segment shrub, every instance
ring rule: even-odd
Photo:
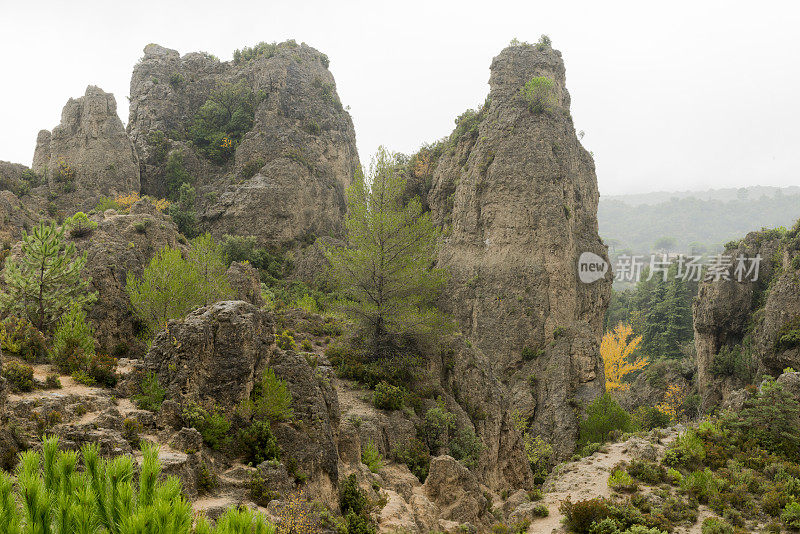
[[[721,483],[708,468],[704,470],[695,471],[684,477],[681,486],[681,490],[694,497],[701,503],[706,503],[719,492]]]
[[[772,379],[764,382],[758,395],[747,400],[743,409],[739,412],[737,420],[731,422],[731,426],[737,430],[742,435],[742,439],[753,441],[766,450],[774,453],[781,454],[792,460],[800,459],[800,407],[794,397],[779,384]]]
[[[44,335],[26,319],[10,316],[0,323],[0,346],[4,352],[14,354],[25,361],[33,363],[41,363],[46,360],[48,354],[47,343]]]
[[[800,346],[800,315],[792,320],[784,324],[779,330],[776,336],[775,347],[777,351],[789,350],[798,346]],[[796,256],[793,260],[797,260],[800,256]],[[797,262],[793,261],[793,265]],[[796,269],[800,267],[795,267]]]
[[[199,108],[189,129],[189,136],[194,144],[202,154],[214,163],[221,164],[228,160],[234,153],[236,146],[243,135],[252,128],[254,117],[256,101],[251,89],[243,81],[236,83],[220,83],[203,105]]]
[[[483,450],[483,444],[471,427],[463,427],[458,430],[453,437],[449,440],[448,447],[450,455],[457,460],[461,461],[466,467],[471,469],[477,466],[480,455]]]
[[[542,349],[537,350],[527,346],[523,347],[521,354],[523,361],[531,361],[541,356],[544,351],[540,350]]]
[[[392,385],[384,381],[376,385],[375,390],[372,396],[372,402],[375,407],[379,409],[392,410],[402,410],[405,393],[403,388]]]
[[[227,440],[227,434],[230,429],[231,424],[226,418],[215,409],[208,410],[201,406],[195,403],[189,403],[184,407],[183,414],[183,418],[187,425],[196,429],[202,436],[205,443],[213,449],[218,450]]]
[[[781,514],[780,519],[789,527],[793,529],[800,529],[800,502],[793,501],[787,504]]]
[[[439,400],[437,407],[429,409],[426,413],[424,420],[424,426],[422,432],[424,439],[430,450],[435,452],[447,445],[450,431],[455,427],[455,416],[445,409],[443,401]]]
[[[284,330],[281,334],[276,334],[275,337],[276,344],[283,350],[296,350],[296,346],[294,338],[288,330]]]
[[[593,523],[589,530],[590,534],[621,534],[624,528],[623,524],[617,519],[610,517],[606,517],[606,518]]]
[[[724,520],[717,518],[709,517],[704,520],[701,527],[702,534],[735,534],[735,529]]]
[[[238,438],[245,455],[245,462],[251,465],[257,465],[265,461],[278,459],[280,455],[280,449],[276,439],[271,430],[269,422],[265,421],[254,421],[251,425],[239,431]]]
[[[290,420],[295,416],[291,407],[292,397],[285,382],[277,377],[273,369],[268,367],[263,372],[261,381],[255,384],[251,396],[251,404],[254,417],[258,419],[277,422]]]
[[[33,369],[28,365],[12,361],[8,361],[2,369],[2,377],[7,380],[12,391],[21,392],[25,392],[32,391],[34,386],[33,377]]]
[[[177,194],[178,201],[169,205],[169,214],[177,226],[180,233],[189,238],[193,238],[198,234],[197,223],[197,215],[195,207],[196,192],[194,188],[191,184],[185,182],[180,185]]]
[[[416,438],[411,438],[406,446],[397,448],[392,453],[393,459],[398,462],[405,464],[414,475],[423,483],[427,477],[429,469],[431,457],[428,449],[422,441]]]
[[[64,221],[64,226],[69,229],[69,232],[72,237],[78,238],[90,235],[97,227],[98,223],[89,219],[85,213],[81,212],[77,212],[72,216],[68,218]]]
[[[117,381],[117,374],[116,372],[117,360],[109,355],[103,354],[95,354],[90,357],[89,366],[87,372],[99,385],[106,387],[112,387],[116,385]]]
[[[557,105],[557,101],[553,81],[547,77],[541,76],[531,78],[526,82],[520,93],[527,104],[531,112],[536,113],[541,113],[552,109]]]
[[[527,458],[533,474],[535,483],[543,483],[550,469],[554,452],[552,446],[546,442],[539,436],[534,437],[527,433],[524,435],[524,445]]]
[[[607,485],[612,489],[619,492],[632,492],[637,490],[638,486],[634,479],[625,471],[621,469],[614,469],[612,472],[607,481]]]
[[[671,421],[670,415],[657,408],[649,406],[640,406],[632,414],[634,425],[637,429],[647,431],[658,428],[664,428],[670,425]]]
[[[359,488],[355,474],[350,474],[341,485],[339,500],[340,508],[343,514],[351,513],[360,514],[366,511],[368,506],[368,502],[366,494]]]
[[[757,364],[752,354],[752,350],[748,344],[733,347],[725,346],[721,347],[718,353],[714,355],[710,370],[714,376],[723,376],[734,377],[744,382],[750,382],[754,377]]]
[[[532,508],[532,514],[536,517],[549,517],[549,510],[546,505],[542,504],[538,504]]]
[[[80,384],[87,386],[92,387],[96,385],[96,380],[86,372],[82,370],[77,370],[72,373],[71,378]]]
[[[198,477],[197,484],[199,493],[204,494],[208,494],[219,485],[218,477],[214,471],[210,469],[204,460],[200,465],[198,472]]]
[[[704,444],[695,431],[689,430],[678,436],[667,450],[663,460],[664,464],[671,467],[681,467],[689,469],[700,466],[705,458],[706,454]]]
[[[140,437],[139,435],[143,428],[141,424],[136,419],[126,418],[123,421],[123,428],[122,435],[124,439],[130,443],[132,447],[138,447],[140,442]]]
[[[52,340],[51,361],[62,373],[71,374],[80,370],[84,372],[88,370],[91,356],[95,352],[92,326],[86,321],[86,313],[79,307],[74,307],[61,317],[58,323]]]
[[[47,374],[45,382],[45,389],[61,389],[62,387],[59,376],[55,374]]]
[[[140,383],[140,393],[135,395],[133,399],[138,408],[155,412],[159,410],[164,399],[166,391],[159,383],[157,374],[153,372],[148,372]]]
[[[568,498],[560,504],[559,511],[564,515],[564,526],[569,530],[578,534],[589,533],[593,523],[601,521],[607,517],[611,517],[618,511],[611,502],[603,498],[596,498],[580,501],[573,502]]]
[[[375,528],[368,518],[363,515],[361,515],[350,512],[345,515],[345,521],[347,528],[347,534],[375,534]]]
[[[656,463],[642,460],[633,460],[627,469],[628,473],[637,479],[648,484],[655,485],[660,483],[666,479],[667,475],[666,471],[664,467]]]
[[[165,169],[165,182],[166,198],[173,202],[178,200],[181,188],[185,183],[190,185],[194,185],[194,179],[185,168],[184,163],[184,153],[180,150],[174,150],[169,156]]]
[[[592,402],[586,411],[586,416],[579,424],[579,444],[583,445],[587,443],[601,443],[607,441],[613,431],[629,432],[632,428],[630,415],[624,410],[610,394],[605,393]]]
[[[372,473],[376,473],[384,467],[383,459],[373,441],[371,439],[362,450],[361,457],[362,463],[366,465]]]

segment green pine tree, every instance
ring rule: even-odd
[[[345,311],[358,325],[373,358],[380,359],[391,356],[403,336],[417,336],[429,334],[445,326],[446,322],[433,303],[445,280],[443,271],[432,267],[437,237],[437,231],[416,197],[403,206],[401,199],[405,188],[405,181],[400,174],[390,153],[381,146],[373,160],[368,183],[358,174],[348,192],[348,216],[346,222],[348,234],[348,247],[331,246],[324,251],[330,263],[333,280],[344,292],[348,300]]]
[[[192,240],[189,255],[189,261],[193,263],[200,280],[199,299],[204,306],[218,301],[232,299],[234,295],[226,274],[226,267],[222,245],[213,239],[210,234],[206,233]]]
[[[6,287],[5,291],[0,295],[0,306],[4,312],[18,314],[25,317],[41,331],[49,331],[62,315],[72,306],[84,307],[92,304],[97,299],[97,293],[89,291],[90,279],[83,279],[80,274],[86,263],[86,254],[77,254],[74,244],[65,242],[65,227],[58,228],[54,223],[41,222],[28,233],[23,231],[20,254],[7,258],[3,275]]]

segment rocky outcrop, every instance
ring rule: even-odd
[[[310,47],[289,41],[278,45],[266,45],[255,57],[224,63],[207,54],[193,53],[180,56],[178,52],[152,44],[145,47],[143,59],[136,65],[132,78],[129,132],[140,156],[143,192],[164,197],[166,164],[170,153],[180,150],[187,172],[194,177],[201,226],[215,235],[255,235],[262,244],[276,246],[297,241],[312,241],[316,235],[341,235],[345,206],[344,191],[359,165],[352,122],[337,96],[333,77],[327,69],[327,57]],[[187,143],[192,124],[201,106],[219,89],[231,85],[247,88],[255,98],[252,127],[235,147],[235,153],[224,163],[213,163]]]
[[[135,150],[116,111],[116,101],[113,95],[95,86],[88,86],[83,97],[69,100],[62,111],[61,123],[51,132],[44,130],[38,134],[32,170],[46,178],[51,198],[59,210],[67,214],[80,210],[88,211],[95,206],[100,197],[121,195],[140,191],[139,161]]]
[[[604,389],[603,367],[599,354],[602,319],[610,296],[611,274],[589,284],[578,279],[578,258],[587,251],[607,260],[606,249],[598,235],[596,214],[599,195],[592,157],[578,142],[569,111],[570,101],[561,54],[547,46],[518,45],[506,48],[492,61],[489,96],[482,110],[462,116],[432,173],[432,187],[427,197],[434,219],[444,230],[437,263],[452,273],[441,304],[457,318],[462,330],[495,364],[511,392],[510,405],[530,420],[534,432],[559,445],[560,454],[568,457],[577,438],[577,407],[599,395]],[[552,85],[546,95],[549,102],[544,111],[532,110],[520,91],[533,77],[546,77]]]
[[[142,200],[133,205],[129,213],[123,214],[110,210],[90,217],[99,225],[89,235],[69,238],[75,245],[78,251],[87,254],[87,262],[82,274],[91,280],[90,290],[98,292],[98,299],[88,314],[95,327],[95,336],[103,352],[117,356],[142,356],[146,348],[139,336],[141,326],[132,314],[130,300],[125,290],[128,273],[140,277],[154,255],[165,246],[180,247],[178,231],[170,218],[156,209],[150,201]]]
[[[708,411],[725,403],[734,391],[766,373],[777,376],[787,367],[800,368],[800,256],[800,223],[787,233],[771,230],[752,232],[737,244],[726,249],[723,255],[733,258],[726,279],[710,280],[701,284],[693,309],[693,315],[698,373],[698,386],[704,409]],[[735,270],[740,256],[747,258],[761,257],[757,281],[748,276],[739,281]],[[731,365],[722,365],[726,361]]]
[[[167,328],[157,335],[143,363],[143,370],[156,373],[160,383],[166,390],[166,398],[181,404],[193,402],[208,406],[217,406],[226,413],[231,413],[244,399],[249,399],[258,371],[266,365],[274,334],[273,322],[270,315],[243,301],[223,301],[194,311],[183,320],[170,322]]]
[[[481,521],[488,510],[488,503],[481,491],[475,478],[470,471],[459,462],[449,456],[442,456],[431,459],[430,472],[424,484],[424,492],[431,502],[439,508],[441,520],[454,521],[460,524],[468,523],[474,526],[480,525]]]
[[[262,307],[265,303],[261,293],[261,288],[258,271],[248,263],[232,262],[226,273],[226,275],[235,293],[237,300],[242,300],[250,303],[258,307]]]

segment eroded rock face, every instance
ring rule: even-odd
[[[274,335],[273,321],[270,315],[243,301],[223,301],[194,311],[182,321],[170,321],[168,328],[157,335],[143,363],[144,370],[154,372],[158,375],[160,384],[166,389],[166,397],[181,404],[191,402],[209,406],[217,406],[226,413],[232,413],[241,401],[249,398],[258,371],[266,365]]]
[[[448,521],[454,521],[460,524],[469,523],[475,526],[480,525],[484,516],[488,509],[488,503],[481,491],[473,474],[462,464],[449,456],[439,456],[431,460],[430,471],[423,487],[425,494],[439,510],[441,519]]]
[[[208,54],[192,53],[180,56],[178,52],[155,45],[148,45],[132,76],[129,132],[140,154],[143,192],[159,196],[165,193],[165,167],[169,150],[181,150],[187,170],[196,178],[197,200],[201,226],[214,234],[255,235],[263,245],[280,245],[298,240],[313,241],[313,235],[342,235],[345,206],[344,191],[359,166],[352,121],[336,95],[334,78],[327,69],[327,57],[308,46],[289,42],[274,46],[273,53],[238,62],[221,62]],[[185,142],[196,113],[213,92],[223,85],[243,83],[257,98],[253,127],[240,141],[232,158],[223,164],[213,164]]]
[[[747,258],[762,256],[758,280],[738,281],[734,271],[736,260],[729,271],[730,280],[706,281],[701,285],[693,307],[693,315],[698,373],[698,386],[705,411],[729,402],[733,392],[765,373],[777,376],[787,367],[800,368],[800,344],[780,343],[784,328],[793,324],[800,329],[800,288],[797,283],[800,272],[800,240],[796,225],[794,230],[783,236],[773,231],[751,232],[735,248],[726,250],[724,254],[737,258],[741,255]],[[752,360],[750,377],[715,374],[713,367],[715,356],[722,350],[741,350],[742,346]]]
[[[559,52],[546,47],[525,45],[506,48],[492,61],[489,98],[472,131],[451,139],[433,174],[433,186],[428,198],[434,219],[444,230],[437,263],[452,272],[442,305],[456,316],[463,331],[494,363],[511,390],[511,406],[529,419],[535,432],[560,445],[563,456],[570,454],[577,434],[577,416],[573,407],[600,394],[604,388],[603,366],[599,354],[602,320],[610,296],[611,274],[588,285],[579,281],[577,262],[582,252],[591,252],[607,260],[606,248],[598,236],[596,215],[598,195],[593,159],[578,141],[569,112],[570,98],[566,89],[564,65]],[[532,111],[519,92],[528,80],[539,75],[552,80],[552,106],[545,112]],[[537,357],[524,361],[521,354],[526,346]]]
[[[69,100],[62,111],[61,123],[50,132],[44,130],[39,133],[33,160],[33,171],[46,177],[53,201],[62,213],[69,214],[79,210],[87,211],[95,206],[100,197],[121,195],[140,191],[139,161],[135,150],[116,111],[116,101],[113,95],[95,86],[88,86],[83,97]]]

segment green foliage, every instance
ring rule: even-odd
[[[747,400],[744,407],[739,414],[738,420],[731,422],[732,427],[747,436],[747,440],[752,440],[768,451],[782,455],[789,459],[796,461],[800,459],[800,407],[794,397],[779,384],[773,380],[768,380],[763,383],[759,394]]]
[[[456,431],[454,435],[450,438],[448,445],[449,453],[453,458],[462,462],[466,467],[471,469],[477,466],[481,454],[483,450],[483,444],[471,427],[462,427]]]
[[[527,104],[531,112],[536,113],[540,113],[552,110],[557,104],[557,100],[553,81],[547,77],[541,76],[536,76],[527,81],[524,86],[520,91],[520,93]]]
[[[800,315],[792,320],[784,324],[779,330],[776,336],[775,347],[777,351],[781,351],[790,350],[796,347],[800,346]]]
[[[227,262],[248,262],[254,267],[262,272],[263,277],[265,273],[269,279],[282,279],[291,266],[287,259],[279,254],[273,253],[265,248],[258,246],[256,239],[252,236],[246,236],[248,237],[225,235],[222,244],[222,250]]]
[[[252,47],[246,47],[234,51],[233,59],[236,64],[250,61],[257,58],[270,58],[276,55],[280,49],[280,45],[275,42],[269,43],[261,42]]]
[[[632,414],[634,425],[634,427],[640,430],[647,431],[658,428],[665,428],[669,426],[671,422],[670,416],[657,408],[648,406],[640,406]]]
[[[671,467],[692,469],[700,466],[705,458],[706,454],[705,448],[702,440],[694,430],[688,430],[675,439],[666,452],[663,461],[664,464]]]
[[[234,292],[230,285],[226,274],[227,268],[225,263],[222,245],[213,239],[210,234],[206,233],[192,240],[190,250],[188,254],[188,259],[192,267],[198,273],[199,283],[197,290],[197,302],[204,306],[215,302],[234,298]]]
[[[420,440],[416,438],[411,438],[405,447],[400,447],[392,451],[392,456],[395,461],[405,464],[414,475],[423,483],[427,477],[431,458],[430,453],[426,445]]]
[[[87,322],[85,312],[80,307],[73,307],[59,319],[52,340],[52,346],[50,356],[52,362],[62,373],[71,374],[77,371],[87,371],[92,356],[95,352],[95,344],[92,326]]]
[[[605,393],[593,401],[586,410],[585,418],[579,422],[579,446],[589,443],[602,443],[608,440],[612,431],[628,432],[632,430],[631,417],[610,394]]]
[[[161,405],[165,397],[166,391],[159,383],[157,374],[153,372],[148,372],[142,380],[140,384],[140,393],[134,396],[133,399],[138,408],[154,412],[160,410]]]
[[[533,507],[531,511],[534,517],[541,517],[541,518],[549,516],[549,510],[546,505],[542,504],[538,504]]]
[[[146,140],[150,148],[150,157],[155,164],[160,164],[165,161],[169,152],[171,145],[163,131],[157,130],[153,130],[148,133]],[[105,211],[99,209],[97,211]]]
[[[187,425],[196,429],[202,436],[205,443],[214,450],[221,448],[227,441],[229,432],[231,425],[224,415],[220,413],[214,408],[209,410],[195,403],[189,403],[184,407],[183,414],[183,418]]]
[[[249,426],[239,431],[238,436],[239,442],[244,452],[246,463],[255,466],[265,461],[272,460],[277,460],[280,456],[280,449],[276,439],[272,432],[268,421],[264,421],[256,420]]]
[[[195,237],[198,233],[197,224],[197,216],[195,206],[196,191],[191,184],[185,182],[180,185],[178,192],[178,201],[169,205],[169,214],[177,226],[180,233],[189,238]]]
[[[80,276],[86,261],[86,254],[80,255],[76,252],[74,244],[65,242],[64,237],[65,228],[57,228],[54,222],[49,224],[42,222],[29,233],[23,230],[19,256],[9,256],[6,260],[3,275],[6,289],[0,295],[0,306],[7,313],[13,313],[26,318],[40,331],[47,332],[70,307],[83,307],[91,304],[97,299],[97,292],[89,292],[89,281]]]
[[[701,530],[702,534],[735,534],[736,532],[732,526],[722,519],[711,517],[704,520],[701,526]]]
[[[27,362],[38,363],[43,363],[48,354],[47,341],[42,333],[26,319],[9,316],[0,323],[0,347],[5,354],[13,354]]]
[[[180,87],[185,83],[185,79],[181,73],[177,72],[173,72],[170,76],[169,82],[172,87],[176,89]]]
[[[787,504],[781,514],[780,518],[789,528],[796,529],[800,529],[800,502],[793,501]]]
[[[521,354],[523,361],[531,361],[543,355],[544,351],[540,349],[537,350],[527,346],[523,347]]]
[[[190,185],[194,185],[194,179],[185,168],[184,163],[184,153],[180,150],[174,150],[169,156],[165,169],[165,180],[166,198],[171,201],[175,201],[179,199],[180,191],[183,184],[186,183]]]
[[[277,377],[273,369],[268,367],[264,371],[260,382],[255,383],[251,397],[252,415],[258,420],[263,420],[275,422],[288,421],[294,417],[294,413],[291,407],[292,401],[292,396],[285,382]]]
[[[13,361],[8,361],[2,369],[2,377],[7,380],[12,391],[21,392],[25,392],[32,391],[34,386],[33,379],[33,369],[28,365]]]
[[[536,483],[543,483],[550,470],[554,454],[553,446],[546,442],[538,435],[534,437],[526,432],[524,438],[524,445],[527,459],[531,468]]]
[[[277,346],[283,350],[289,351],[297,349],[294,338],[288,330],[284,330],[281,334],[275,334],[275,339]]]
[[[371,439],[362,450],[361,455],[361,462],[368,467],[371,472],[376,473],[384,467],[383,459],[373,441]]]
[[[64,227],[68,228],[71,236],[77,238],[88,236],[97,228],[98,223],[89,219],[85,213],[81,212],[77,212],[72,216],[68,218],[64,221]]]
[[[579,534],[590,533],[594,523],[610,517],[617,512],[616,508],[608,500],[601,498],[597,498],[573,502],[568,498],[560,504],[559,510],[564,516],[564,526],[570,531]]]
[[[612,472],[607,481],[607,485],[614,490],[620,492],[632,492],[638,490],[638,485],[631,475],[621,469],[614,469]]]
[[[373,359],[387,359],[397,352],[403,337],[418,337],[446,331],[447,322],[434,307],[434,301],[444,281],[444,271],[431,268],[437,233],[428,214],[423,214],[420,201],[413,199],[403,206],[401,200],[405,187],[405,180],[398,172],[388,152],[381,147],[373,161],[368,188],[363,177],[357,176],[348,191],[348,211],[347,224],[349,247],[326,246],[325,254],[330,263],[334,282],[344,293],[348,300],[343,310],[355,322]]]
[[[193,122],[189,129],[189,136],[196,147],[211,161],[218,164],[224,163],[232,156],[239,141],[252,127],[254,119],[256,100],[251,90],[244,81],[234,83],[223,82],[219,84],[195,115]]]
[[[447,446],[450,432],[454,430],[456,421],[455,416],[446,409],[440,398],[438,404],[435,408],[430,408],[425,415],[422,433],[423,438],[429,449],[434,452]]]
[[[368,502],[366,494],[359,488],[355,474],[351,474],[341,483],[339,500],[340,508],[343,514],[351,513],[360,514],[368,510]]]
[[[386,382],[382,382],[376,385],[372,398],[372,402],[375,407],[379,409],[392,410],[398,410],[402,409],[405,395],[405,391],[400,387],[392,385]]]
[[[667,473],[665,468],[658,464],[644,460],[633,460],[627,469],[628,473],[637,479],[648,484],[655,485],[659,484],[667,478]]]
[[[748,383],[755,377],[757,365],[757,362],[752,354],[752,349],[748,342],[741,346],[722,346],[720,350],[713,358],[710,370],[714,376],[722,376],[735,377],[744,383]]]
[[[701,503],[707,503],[715,496],[719,493],[721,484],[719,480],[713,474],[710,469],[706,468],[707,469],[694,471],[684,477],[681,483],[681,490],[694,497]]]
[[[355,514],[354,512],[350,512],[345,515],[345,522],[347,526],[347,534],[375,534],[375,527],[366,515],[362,514]]]

